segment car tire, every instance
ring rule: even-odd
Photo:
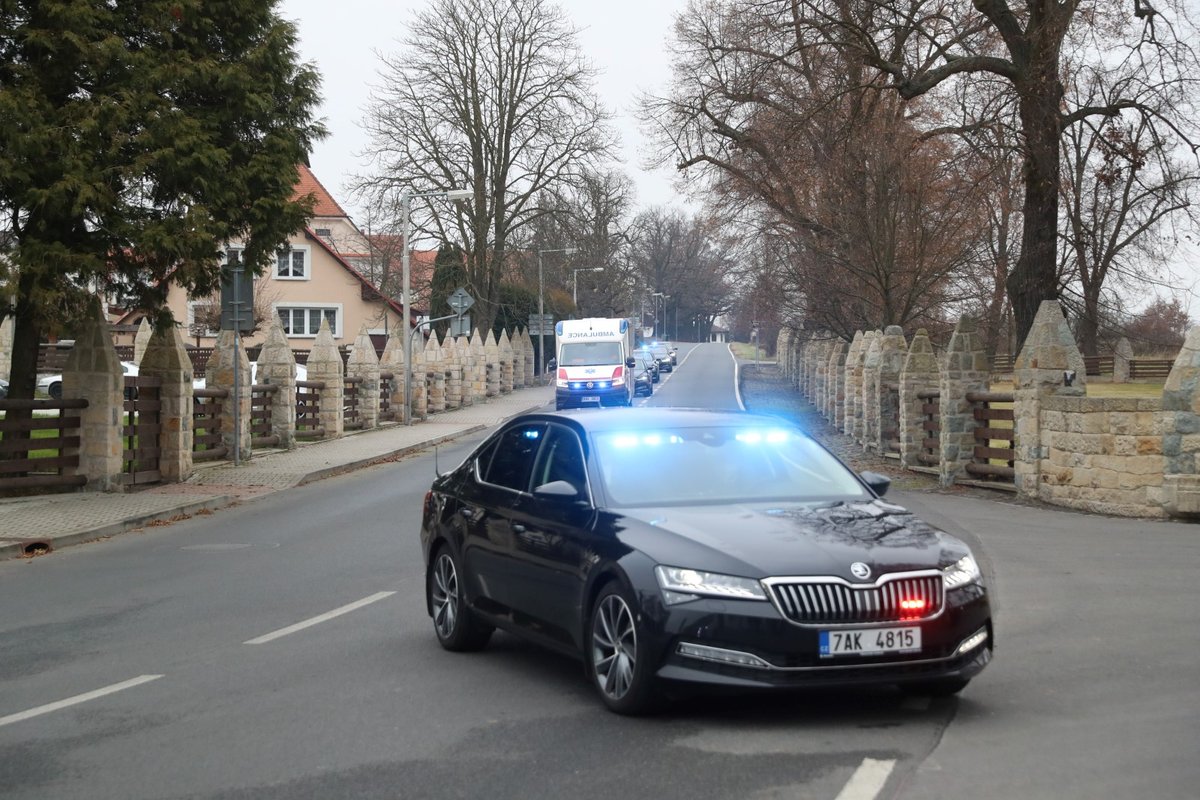
[[[427,576],[427,596],[438,640],[442,647],[450,651],[463,652],[480,650],[486,645],[494,629],[478,620],[464,602],[460,578],[462,571],[458,560],[449,546],[443,545],[434,553]]]
[[[962,691],[969,684],[969,679],[963,678],[944,678],[903,684],[900,688],[907,694],[935,697],[946,697],[954,695]]]
[[[615,580],[601,590],[592,607],[588,622],[585,656],[585,669],[589,679],[607,708],[619,714],[633,716],[645,714],[655,710],[657,702],[653,665],[643,655],[640,645],[644,640],[634,610],[636,606],[631,593]]]
[[[47,389],[47,393],[50,398],[58,400],[62,398],[62,383],[57,381],[50,384]]]

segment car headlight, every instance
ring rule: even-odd
[[[975,559],[970,555],[966,555],[953,564],[943,569],[943,580],[945,589],[953,589],[981,581],[981,573]]]
[[[656,566],[655,571],[666,605],[670,605],[692,601],[701,596],[708,596],[731,599],[758,600],[766,601],[767,597],[759,581],[741,577],[668,566]]]

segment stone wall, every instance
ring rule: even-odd
[[[1104,398],[1052,395],[1044,399],[1041,406],[1040,435],[1043,457],[1039,466],[1038,499],[1061,506],[1114,515],[1146,517],[1167,516],[1163,504],[1164,468],[1161,426],[1162,401],[1158,399]]]
[[[1191,330],[1167,381],[1162,398],[1088,398],[1084,362],[1056,301],[1043,302],[1013,370],[1013,467],[1007,474],[995,461],[988,463],[994,486],[1058,506],[1120,516],[1200,518],[1200,326]],[[946,352],[939,360],[925,331],[920,330],[906,349],[901,330],[857,332],[843,358],[821,340],[779,335],[779,365],[789,380],[830,420],[866,449],[879,450],[884,387],[894,379],[899,387],[900,464],[910,468],[935,468],[946,485],[971,477],[965,466],[973,460],[979,428],[995,424],[988,418],[976,419],[972,393],[991,394],[994,377],[973,320],[960,319]],[[940,428],[926,457],[924,443],[932,439],[922,408],[931,402],[920,394],[939,393]]]

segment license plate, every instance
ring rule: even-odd
[[[581,398],[581,402],[594,402],[599,403],[601,399],[597,396],[585,396]]]
[[[919,626],[909,627],[836,630],[819,631],[819,651],[821,658],[845,655],[871,655],[920,652],[921,648],[921,630]]]

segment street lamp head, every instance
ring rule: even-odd
[[[452,189],[445,192],[445,196],[448,200],[455,201],[462,201],[472,199],[474,194],[473,190],[467,189]]]

